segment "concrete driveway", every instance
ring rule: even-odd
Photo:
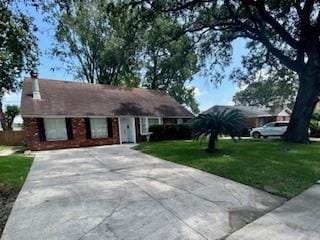
[[[165,161],[143,154],[124,145],[39,152],[36,157],[26,182],[18,197],[4,231],[2,240],[37,240],[66,239],[70,240],[129,239],[220,239],[226,236],[281,204],[283,199],[241,184],[191,168]]]
[[[274,239],[279,240],[320,240],[320,234],[320,181],[303,192],[299,195],[293,198],[278,208],[260,218],[236,232],[230,235],[226,240],[270,240]]]

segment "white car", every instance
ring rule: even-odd
[[[251,135],[253,138],[257,138],[264,137],[266,138],[270,136],[283,136],[287,129],[289,122],[284,121],[278,122],[271,122],[261,127],[253,128],[251,131]]]

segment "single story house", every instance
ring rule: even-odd
[[[21,105],[21,115],[24,121],[25,135],[25,142],[29,149],[34,150],[43,150],[113,144],[134,143],[144,140],[149,133],[149,127],[155,124],[178,123],[186,122],[193,118],[193,114],[186,109],[175,100],[163,91],[151,90],[140,88],[132,88],[74,82],[43,79],[38,79],[37,76],[24,79],[22,94]]]
[[[286,107],[282,109],[277,110],[273,110],[265,108],[261,108],[250,106],[234,105],[236,106],[222,105],[216,105],[218,106],[214,106],[203,113],[205,113],[211,111],[214,109],[218,109],[222,111],[223,110],[227,108],[232,109],[236,109],[241,111],[245,117],[245,123],[247,128],[251,128],[258,127],[262,126],[269,122],[280,121],[289,121],[292,111],[288,108]]]

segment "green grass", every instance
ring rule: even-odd
[[[205,153],[206,144],[193,141],[169,141],[149,143],[143,143],[137,146],[136,149],[148,154],[167,160],[199,169],[243,183],[252,186],[272,192],[285,197],[290,198],[298,194],[320,179],[320,143],[313,143],[308,145],[298,144],[291,144],[273,140],[242,140],[235,143],[231,140],[219,140],[218,145],[219,151],[213,154]]]
[[[5,156],[1,156],[0,159],[0,184],[6,186],[10,188],[15,188],[20,189],[22,186],[29,171],[33,158],[33,157],[28,156],[21,154],[11,154],[13,155]]]
[[[0,156],[0,237],[6,222],[11,210],[13,204],[23,184],[28,173],[33,160],[33,157],[20,154],[14,154],[7,156]]]

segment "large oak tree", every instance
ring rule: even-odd
[[[255,79],[257,74],[263,69],[265,74],[275,71],[281,73],[288,71],[294,73],[298,77],[299,87],[291,119],[285,139],[295,142],[308,142],[308,128],[313,110],[318,98],[320,86],[320,0],[220,0],[181,0],[177,1],[165,0],[129,0],[124,3],[137,8],[141,10],[145,20],[154,14],[160,12],[179,20],[184,25],[184,30],[176,35],[192,34],[198,43],[204,57],[210,56],[214,65],[220,65],[223,74],[223,67],[231,63],[232,50],[238,50],[232,48],[232,41],[239,38],[243,38],[247,40],[248,53],[243,59],[244,70],[238,70],[234,72],[233,77],[240,81],[249,81]],[[217,75],[221,77],[221,72]]]

